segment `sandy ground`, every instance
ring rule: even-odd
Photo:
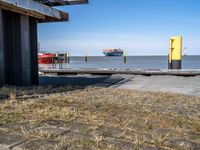
[[[183,94],[196,96],[200,96],[200,76],[192,77],[169,76],[145,76],[123,75],[101,76],[84,75],[81,75],[77,76],[44,76],[40,77],[40,84],[43,85],[49,84],[58,85],[75,85],[83,87],[88,86],[108,87],[112,87],[122,89],[127,89],[143,91],[164,92]]]

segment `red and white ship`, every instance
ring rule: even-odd
[[[39,52],[41,53],[38,53],[38,63],[41,64],[52,64],[53,62],[53,58],[57,55],[55,54],[43,52]]]

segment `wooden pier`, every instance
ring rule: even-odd
[[[143,75],[147,76],[158,75],[164,75],[181,76],[189,77],[194,76],[200,76],[200,70],[176,70],[158,69],[41,69],[43,68],[39,69],[40,74],[44,74],[44,75],[48,74],[65,75],[74,75],[83,74],[100,75],[110,75],[119,74],[136,75]]]

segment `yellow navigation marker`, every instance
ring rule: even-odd
[[[126,57],[126,51],[123,52],[124,57]]]
[[[126,63],[126,51],[124,51],[123,54],[124,58],[123,56],[124,60],[124,63]]]
[[[169,69],[181,69],[182,52],[182,36],[175,36],[177,37],[173,37],[170,39],[170,43],[169,58]]]

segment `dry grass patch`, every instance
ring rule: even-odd
[[[166,146],[166,141],[173,138],[177,139],[184,138],[189,140],[191,132],[200,133],[200,98],[189,96],[164,93],[160,93],[142,92],[126,90],[121,90],[109,88],[103,89],[97,89],[89,88],[75,92],[68,92],[60,94],[52,94],[48,96],[36,99],[32,98],[24,101],[16,99],[15,95],[11,95],[9,99],[0,105],[0,124],[14,123],[27,122],[38,125],[47,120],[60,120],[65,123],[72,122],[79,122],[89,124],[92,130],[87,132],[95,137],[93,141],[72,141],[84,146],[89,144],[93,147],[99,148],[104,138],[113,138],[125,140],[134,145],[138,148],[145,144],[160,146]],[[38,131],[33,133],[34,137],[49,138],[53,137],[49,132],[39,132]],[[100,129],[104,126],[109,128],[104,132]],[[199,139],[192,139],[196,142],[200,144]],[[186,150],[188,145],[183,145]]]
[[[0,100],[3,99],[10,99],[12,100],[24,98],[27,96],[32,96],[47,95],[55,93],[60,93],[65,92],[72,91],[80,89],[82,89],[82,87],[76,86],[72,86],[68,85],[64,86],[59,86],[47,85],[47,86],[23,87],[8,86],[0,87]]]

